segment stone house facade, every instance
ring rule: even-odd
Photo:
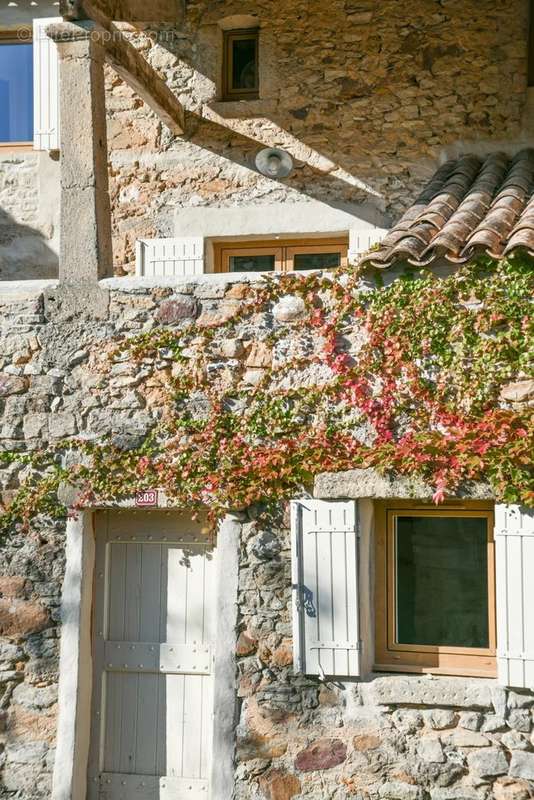
[[[120,487],[108,460],[103,488],[82,498],[71,468],[84,475],[83,442],[112,448],[123,467],[169,419],[168,393],[187,371],[196,374],[181,400],[192,423],[205,421],[215,397],[253,397],[273,369],[278,389],[324,389],[335,376],[310,296],[275,274],[274,295],[265,297],[262,267],[281,273],[359,260],[371,243],[383,242],[361,260],[382,267],[383,283],[393,286],[406,260],[446,277],[479,250],[492,256],[534,250],[530,204],[534,183],[529,118],[527,3],[459,2],[385,3],[159,3],[147,12],[142,3],[63,3],[64,22],[48,22],[46,44],[59,52],[60,161],[54,148],[0,147],[0,303],[1,482],[4,510],[34,502],[20,487],[43,487],[55,474],[40,454],[55,452],[64,475],[54,490],[63,510],[40,505],[27,527],[15,520],[0,545],[0,797],[54,800],[210,797],[214,800],[358,798],[369,800],[526,800],[534,795],[532,597],[527,568],[533,531],[531,510],[498,500],[489,482],[471,480],[457,487],[441,510],[432,505],[435,484],[370,468],[316,469],[286,503],[235,502],[213,531],[202,514],[175,505],[164,482]],[[465,559],[466,574],[454,579],[458,601],[446,594],[433,603],[423,573],[446,556]],[[240,41],[256,43],[255,80],[224,98],[230,80],[225,47],[238,64]],[[532,399],[532,382],[523,370],[498,388],[503,406],[526,414]],[[443,623],[440,605],[456,620],[442,653],[409,625]],[[348,279],[324,269],[317,294],[328,313]],[[2,7],[6,30],[22,30],[36,12],[22,3]],[[277,160],[290,156],[290,175],[264,175],[255,157],[267,147]],[[357,360],[365,338],[357,314],[351,313],[343,352]],[[153,350],[127,349],[164,331]],[[435,541],[438,528],[451,543],[444,557]],[[369,290],[369,280],[360,275],[350,291]],[[398,558],[401,531],[413,549]],[[417,581],[417,592],[399,595],[403,582]],[[177,358],[173,336],[188,339]]]

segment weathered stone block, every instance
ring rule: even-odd
[[[38,603],[25,601],[17,599],[0,599],[0,635],[11,637],[15,637],[22,636],[41,631],[49,625],[49,615],[46,609]]]
[[[301,784],[296,775],[277,769],[270,769],[262,775],[259,781],[260,788],[264,796],[268,800],[289,800],[301,792]]]
[[[508,691],[508,697],[507,704],[510,709],[529,708],[534,704],[534,696],[530,693],[522,693],[515,691]]]
[[[375,702],[379,705],[406,705],[490,709],[492,704],[491,688],[489,683],[458,678],[447,678],[431,679],[424,677],[404,677],[389,676],[375,679],[372,686]]]
[[[272,362],[272,349],[265,342],[256,342],[251,347],[245,363],[247,367],[259,367],[263,368],[270,367]]]
[[[155,315],[158,322],[162,324],[171,325],[176,324],[188,319],[193,319],[199,314],[199,302],[194,298],[187,295],[183,295],[165,300],[161,303]]]
[[[420,787],[410,784],[398,781],[389,781],[378,787],[378,791],[379,797],[383,800],[422,800],[424,793]]]
[[[452,788],[432,788],[430,791],[430,796],[431,800],[482,800],[485,794],[482,794],[474,788],[459,786]]]
[[[278,322],[290,322],[302,318],[306,312],[306,306],[304,300],[298,296],[290,295],[284,295],[273,308],[273,315]]]
[[[517,781],[512,778],[500,778],[493,784],[493,796],[494,800],[528,800],[532,796],[527,783],[523,781]]]
[[[510,776],[532,781],[534,780],[534,753],[518,751],[513,751],[510,767]]]
[[[503,750],[496,748],[489,748],[482,750],[473,752],[468,755],[468,761],[469,769],[481,777],[490,777],[507,774],[508,770],[508,762]]]
[[[475,712],[464,712],[460,715],[459,722],[459,726],[466,729],[474,731],[478,731],[482,726],[484,719],[483,715],[479,713]]]
[[[513,730],[529,733],[531,729],[532,721],[530,711],[526,709],[514,709],[508,714],[507,723]]]
[[[23,683],[16,687],[13,693],[13,700],[20,705],[24,706],[25,708],[40,711],[44,709],[49,708],[57,702],[57,686],[36,687],[25,683]]]
[[[453,711],[446,709],[436,709],[434,710],[424,712],[429,725],[436,730],[441,730],[453,727],[456,725],[457,719],[457,715]]]
[[[501,744],[509,750],[530,750],[531,748],[530,743],[526,737],[518,731],[513,730],[502,735]]]
[[[485,732],[496,732],[504,730],[507,728],[505,718],[499,715],[495,714],[493,715],[486,715],[485,720],[483,724],[482,730]]]
[[[353,746],[356,751],[361,752],[377,749],[381,744],[381,737],[377,734],[370,732],[368,733],[363,733],[358,735],[353,738]]]
[[[316,740],[306,748],[298,753],[295,762],[295,767],[301,771],[310,771],[330,769],[341,764],[346,760],[347,754],[347,748],[345,743],[338,739],[325,739]]]
[[[433,763],[443,763],[445,760],[445,756],[443,752],[443,748],[439,739],[434,738],[424,737],[419,742],[417,746],[417,751],[418,755],[423,761]]]
[[[256,734],[247,736],[238,739],[237,746],[237,756],[240,761],[247,761],[259,758],[263,758],[267,759],[278,758],[284,755],[287,749],[287,741],[275,736],[266,736]]]
[[[502,388],[500,394],[500,399],[509,402],[525,402],[533,398],[534,398],[534,379],[527,380],[509,383]]]
[[[255,651],[257,644],[256,640],[249,635],[245,632],[241,632],[238,638],[236,646],[236,655],[240,656],[240,657],[249,655]]]
[[[27,388],[28,383],[27,379],[13,375],[7,374],[0,374],[0,397],[6,397],[11,395],[23,393]]]
[[[481,733],[463,729],[459,729],[443,738],[448,744],[457,747],[486,747],[490,745],[490,740]]]
[[[33,764],[42,761],[46,754],[48,749],[48,743],[41,741],[18,741],[9,743],[6,747],[6,761],[23,764]]]

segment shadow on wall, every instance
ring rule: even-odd
[[[0,281],[38,279],[53,279],[58,277],[59,267],[59,258],[50,245],[50,240],[42,230],[18,222],[2,208],[0,208]]]

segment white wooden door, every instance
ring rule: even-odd
[[[212,704],[215,550],[198,525],[175,513],[153,512],[122,513],[108,512],[97,515],[94,620],[94,666],[91,751],[89,765],[88,800],[199,800],[208,798],[213,708]]]

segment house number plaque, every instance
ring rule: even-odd
[[[144,490],[136,492],[135,497],[135,503],[136,507],[158,507],[158,490]]]

